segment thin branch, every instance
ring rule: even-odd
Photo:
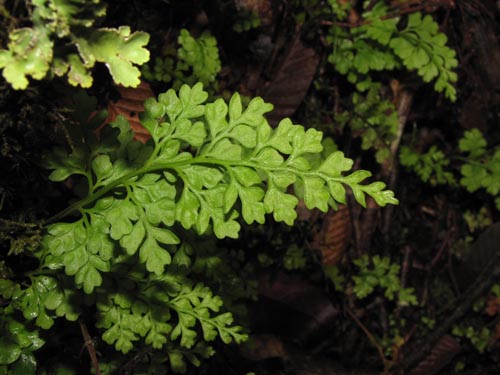
[[[25,229],[40,228],[42,224],[30,223],[20,222],[12,220],[0,218],[0,224],[5,228],[21,228]]]
[[[425,338],[423,343],[418,346],[418,350],[413,351],[403,362],[403,367],[406,373],[417,365],[432,349],[442,336],[448,332],[458,320],[460,320],[472,306],[476,300],[486,293],[494,282],[500,277],[500,251],[490,262],[473,284],[469,288],[460,302],[458,302],[455,308],[451,309],[451,313],[445,321],[438,325],[436,329]]]
[[[394,89],[394,94],[397,102],[398,128],[395,137],[391,143],[390,148],[391,155],[389,157],[382,165],[382,174],[387,180],[389,178],[388,189],[393,191],[396,185],[397,177],[396,159],[403,133],[410,113],[414,95],[413,91],[401,86],[400,82],[396,81],[393,83]],[[387,207],[384,211],[383,232],[387,241],[392,218],[393,208]]]
[[[79,323],[83,338],[84,338],[84,346],[86,347],[90,357],[93,368],[94,367],[96,375],[101,375],[100,369],[94,344],[91,337],[90,336],[87,328],[84,322],[80,319],[79,318]]]
[[[403,250],[404,254],[401,273],[400,282],[401,287],[404,288],[406,287],[407,275],[410,268],[411,262],[411,257],[412,249],[409,245],[405,246]]]
[[[381,346],[375,338],[367,328],[349,308],[345,308],[347,313],[354,321],[358,326],[365,334],[370,342],[377,350],[379,356],[384,366],[384,369],[387,370],[392,366],[393,362],[387,359]]]
[[[430,264],[430,269],[434,268],[442,256],[442,255],[447,247],[449,247],[450,241],[452,235],[451,231],[448,231],[445,238],[442,243],[440,247]]]

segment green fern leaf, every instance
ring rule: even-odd
[[[178,41],[181,46],[178,51],[178,57],[186,62],[190,66],[192,67],[194,76],[200,81],[207,84],[215,80],[215,78],[221,68],[219,57],[219,53],[216,40],[210,33],[205,32],[198,38],[193,38],[186,29],[182,29],[179,36]]]
[[[139,69],[134,64],[141,65],[149,60],[149,52],[143,47],[149,42],[149,34],[142,32],[136,32],[132,33],[129,27],[124,26],[117,29],[110,29],[102,28],[95,31],[85,38],[78,39],[78,47],[87,68],[91,68],[95,62],[102,62],[106,64],[115,82],[124,86],[137,86],[140,82],[139,78],[140,74]]]
[[[30,76],[38,80],[42,79],[48,73],[53,56],[53,42],[50,40],[46,30],[42,27],[37,27],[33,28],[22,28],[12,31],[9,35],[8,50],[0,50],[0,69],[3,69],[3,77],[10,83],[14,89],[26,89],[29,83],[27,76]]]
[[[488,145],[482,134],[478,129],[472,129],[465,132],[464,136],[460,139],[459,144],[459,149],[463,152],[467,152],[471,158],[477,158],[482,156],[486,152],[485,147]]]
[[[72,175],[86,189],[83,198],[52,218],[39,255],[43,268],[63,269],[85,293],[97,297],[98,327],[103,329],[103,340],[123,353],[128,353],[139,339],[157,349],[176,342],[184,350],[195,350],[200,342],[221,338],[224,343],[244,341],[246,337],[228,312],[222,311],[222,299],[201,283],[195,285],[182,273],[195,257],[193,248],[180,234],[176,225],[200,234],[213,233],[217,238],[238,237],[241,219],[248,223],[264,223],[268,215],[292,225],[297,216],[296,207],[301,197],[309,208],[327,209],[345,201],[345,188],[350,187],[359,203],[365,205],[365,196],[370,195],[381,205],[398,203],[382,182],[362,184],[370,175],[366,170],[349,173],[353,162],[338,151],[323,155],[322,132],[292,124],[288,118],[273,129],[263,116],[273,108],[258,97],[245,107],[236,93],[228,103],[220,99],[206,105],[207,94],[199,83],[193,87],[183,86],[178,93],[172,90],[146,101],[141,120],[153,137],[145,144],[134,141],[126,121],[120,117],[110,127],[103,129],[100,139],[81,143],[65,157],[61,151],[46,163],[54,170],[51,179],[60,180]],[[46,306],[61,315],[73,316],[63,307],[66,296],[62,286],[51,294]],[[75,213],[81,217],[72,223],[56,222]],[[207,260],[211,265],[209,273],[214,271],[219,263]],[[174,356],[180,369],[184,359]],[[49,321],[34,305],[31,309]],[[197,355],[184,357],[196,362]],[[201,267],[197,257],[193,269]]]
[[[456,91],[452,84],[457,81],[457,74],[451,70],[458,66],[455,52],[446,46],[447,40],[446,36],[439,32],[437,23],[428,15],[422,17],[421,13],[417,12],[409,16],[407,28],[398,33],[398,37],[392,39],[389,45],[393,50],[396,55],[400,57],[404,65],[409,69],[415,69],[425,82],[429,82],[436,77],[435,87],[436,91],[445,93],[446,97],[453,101],[456,101]]]

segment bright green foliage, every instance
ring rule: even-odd
[[[434,90],[442,92],[453,102],[456,98],[456,92],[453,84],[458,78],[453,70],[458,64],[453,50],[446,46],[446,36],[438,31],[438,24],[428,15],[424,17],[418,12],[405,16],[394,16],[384,1],[369,2],[371,8],[363,10],[358,26],[344,27],[342,23],[336,22],[330,29],[326,39],[333,47],[328,59],[338,72],[346,77],[349,82],[356,86],[352,98],[352,104],[345,104],[346,109],[335,115],[335,119],[340,128],[348,126],[354,136],[362,137],[362,150],[374,149],[377,162],[381,163],[391,156],[390,146],[396,135],[399,127],[397,112],[393,104],[382,91],[382,84],[374,80],[374,73],[404,69],[417,72],[424,82],[435,81]],[[419,162],[412,160],[412,167],[418,169],[418,173],[429,179],[432,174],[437,176],[435,183],[444,183],[452,180],[451,174],[442,171],[442,165],[438,165],[434,174],[430,164],[436,164],[436,157],[441,164],[444,158],[437,150],[432,149],[430,154]],[[333,0],[329,1],[335,21],[347,21],[350,7],[349,2],[345,5]],[[405,28],[399,28],[402,17],[407,21]],[[365,8],[368,2],[364,2]]]
[[[414,171],[424,182],[428,182],[433,186],[447,184],[453,186],[457,184],[452,173],[446,170],[450,163],[449,159],[434,145],[425,153],[419,154],[407,146],[402,146],[400,150],[400,161],[402,165]]]
[[[365,93],[355,92],[352,98],[352,109],[336,115],[335,119],[341,128],[348,125],[352,131],[354,136],[360,136],[362,140],[362,149],[367,150],[372,148],[376,150],[375,156],[378,163],[382,163],[386,158],[390,156],[390,144],[396,134],[398,127],[398,118],[396,110],[391,102],[381,97],[381,84],[372,83],[369,88]]]
[[[172,339],[181,338],[181,345],[189,349],[194,346],[197,333],[192,329],[197,321],[202,329],[203,337],[205,341],[213,341],[216,337],[220,337],[223,342],[227,344],[233,341],[239,343],[246,340],[246,335],[239,333],[239,327],[233,328],[227,328],[234,322],[231,313],[224,313],[211,318],[208,311],[218,312],[223,303],[220,297],[212,295],[209,289],[201,284],[197,284],[192,290],[188,285],[184,284],[181,290],[178,294],[170,303],[177,312],[179,316],[178,323],[173,327],[171,335]]]
[[[221,69],[221,63],[219,57],[219,52],[216,39],[207,31],[203,33],[197,38],[192,37],[187,29],[181,29],[178,39],[178,43],[179,47],[175,50],[169,49],[166,53],[164,57],[157,57],[154,61],[154,65],[152,68],[145,64],[142,70],[145,78],[151,81],[158,81],[168,83],[172,82],[172,88],[179,89],[182,84],[187,84],[192,85],[198,81],[202,82],[206,86],[213,83]]]
[[[396,203],[391,192],[383,191],[383,184],[359,185],[370,173],[365,171],[358,171],[348,176],[341,175],[352,167],[352,162],[339,151],[333,153],[313,168],[306,157],[322,151],[321,133],[313,129],[307,130],[284,119],[276,129],[272,129],[262,116],[272,108],[259,98],[253,99],[244,111],[238,94],[234,95],[228,106],[221,98],[204,106],[207,95],[198,83],[191,89],[184,85],[178,96],[172,89],[155,99],[148,99],[145,104],[146,111],[142,117],[143,124],[151,133],[153,142],[143,145],[132,141],[132,135],[125,120],[119,120],[113,126],[120,131],[118,148],[106,156],[102,147],[91,153],[93,160],[82,159],[79,155],[88,154],[75,149],[67,158],[58,161],[69,161],[64,165],[51,163],[52,179],[62,180],[72,173],[85,174],[91,194],[72,208],[76,210],[95,202],[97,212],[87,207],[86,214],[91,221],[104,219],[102,230],[104,235],[108,224],[111,238],[122,241],[131,256],[139,249],[147,248],[144,259],[157,247],[156,242],[174,246],[178,241],[169,230],[154,228],[161,223],[167,226],[179,221],[187,230],[193,227],[201,234],[205,233],[211,223],[217,238],[237,237],[239,224],[235,219],[239,215],[235,202],[240,201],[242,218],[249,224],[255,222],[264,223],[266,213],[272,213],[276,220],[292,224],[296,216],[295,209],[298,199],[285,191],[293,184],[299,197],[303,197],[308,208],[328,209],[328,204],[345,201],[345,184],[351,187],[358,202],[364,205],[365,194],[372,196],[379,204]],[[70,233],[75,233],[86,225],[83,221],[74,223]],[[113,189],[118,190],[116,194],[99,199]],[[177,191],[178,182],[182,182],[183,190]],[[188,147],[196,151],[187,152]]]
[[[146,80],[153,82],[153,81],[160,82],[169,83],[174,81],[173,86],[177,86],[175,82],[179,82],[183,80],[184,78],[183,72],[179,69],[176,69],[175,62],[175,56],[167,55],[163,57],[157,56],[152,62],[152,68],[147,64],[143,65],[141,70],[142,74]]]
[[[365,80],[365,75],[371,71],[393,70],[400,67],[400,63],[392,51],[385,46],[380,46],[376,43],[367,41],[368,37],[361,28],[354,28],[350,33],[337,27],[333,35],[329,35],[327,40],[335,45],[333,52],[328,56],[328,61],[334,65],[336,70],[340,73],[347,76],[348,82],[355,83]],[[360,91],[362,86],[357,86]]]
[[[66,37],[72,34],[71,28],[76,27],[89,27],[93,26],[95,22],[106,14],[106,5],[100,4],[100,0],[32,0],[31,2],[34,7],[34,17],[37,21],[39,19],[44,21],[44,26],[60,38]]]
[[[492,195],[497,195],[500,190],[500,186],[497,178],[500,176],[500,153],[496,152],[492,158],[482,163],[473,162],[465,164],[460,169],[462,176],[460,183],[466,187],[468,191],[473,192],[483,187],[486,191]]]
[[[500,192],[500,184],[499,180],[500,174],[500,151],[497,151],[489,158],[481,162],[471,161],[464,165],[460,169],[462,176],[460,183],[467,188],[468,191],[473,192],[481,188],[485,188],[488,193],[495,196]]]
[[[68,75],[68,82],[75,86],[90,87],[93,81],[90,71],[98,61],[104,63],[108,68],[115,82],[127,86],[138,86],[140,73],[136,65],[141,65],[149,60],[149,52],[143,47],[149,42],[149,34],[142,32],[131,33],[130,27],[121,27],[117,29],[103,28],[91,28],[97,19],[105,15],[107,7],[98,0],[51,0],[47,1],[31,0],[33,8],[31,19],[34,27],[13,30],[9,35],[10,41],[6,50],[0,50],[0,67],[6,80],[16,89],[24,89],[29,85],[28,76],[38,80],[43,79],[49,71],[58,76]],[[58,48],[61,43],[65,44],[65,48]],[[68,41],[72,48],[67,48]]]
[[[151,345],[156,349],[162,349],[169,341],[179,339],[181,347],[190,350],[199,342],[197,329],[201,328],[202,336],[204,341],[212,341],[219,336],[225,344],[233,341],[240,342],[246,339],[246,335],[240,333],[240,327],[231,327],[232,321],[232,315],[228,312],[213,316],[210,315],[219,312],[223,302],[220,297],[214,296],[208,288],[199,283],[195,287],[190,287],[190,281],[182,276],[169,275],[165,274],[159,277],[155,276],[150,277],[149,283],[133,283],[124,280],[124,285],[114,293],[98,294],[98,302],[99,316],[97,326],[104,329],[103,340],[111,345],[115,345],[116,349],[125,353],[129,352],[133,347],[135,342],[142,338],[147,345]],[[138,288],[141,298],[136,298],[131,292],[136,289],[131,288]]]
[[[138,371],[165,372],[168,366],[176,372],[184,372],[188,362],[198,366],[201,360],[215,353],[209,344],[219,338],[223,343],[240,342],[247,338],[241,327],[235,326],[230,308],[237,312],[239,299],[255,297],[257,284],[241,280],[252,273],[252,268],[242,266],[245,260],[244,253],[220,249],[200,234],[215,234],[217,238],[238,237],[241,223],[264,223],[269,215],[290,225],[295,221],[297,201],[303,198],[307,207],[324,211],[346,201],[346,185],[351,189],[356,200],[364,206],[367,193],[380,205],[398,203],[391,191],[386,191],[384,183],[361,184],[371,173],[361,170],[350,173],[353,162],[338,151],[323,153],[321,132],[293,124],[288,118],[272,129],[263,115],[273,108],[258,97],[244,107],[236,93],[227,104],[222,98],[206,104],[208,95],[199,83],[192,87],[183,86],[178,93],[172,89],[146,101],[141,121],[152,137],[146,144],[135,141],[129,123],[122,117],[101,130],[98,138],[83,112],[74,116],[83,119],[82,127],[71,131],[75,138],[71,151],[57,150],[45,160],[52,181],[64,181],[70,176],[80,199],[49,220],[41,247],[34,252],[41,265],[21,284],[0,278],[0,290],[3,299],[10,300],[9,312],[19,310],[27,321],[43,329],[50,329],[58,316],[74,322],[94,305],[97,315],[92,318],[104,341],[121,353],[133,353],[145,345],[165,353],[139,365]],[[38,347],[27,348],[8,332],[0,345],[0,366],[35,366],[32,351]],[[300,248],[289,248],[285,258],[286,268],[293,269],[302,268],[306,261]],[[103,373],[111,373],[117,365],[111,357],[108,363],[103,359]]]
[[[398,274],[400,269],[399,265],[395,263],[391,263],[388,257],[381,257],[377,255],[370,260],[367,255],[363,255],[361,258],[354,260],[354,264],[359,268],[359,273],[355,276],[353,276],[354,286],[353,290],[358,298],[364,298],[373,293],[376,287],[381,287],[384,291],[384,296],[390,300],[395,300],[397,294],[397,300],[400,305],[416,305],[417,303],[413,288],[402,288],[400,283]]]
[[[36,361],[33,352],[39,349],[44,345],[44,341],[40,338],[37,330],[26,326],[26,322],[20,322],[14,316],[12,308],[9,307],[0,309],[0,374],[27,375],[34,375],[36,370]],[[5,293],[8,280],[0,280],[0,292],[3,298],[8,298]]]
[[[118,241],[129,256],[137,253],[149,271],[159,275],[171,261],[171,255],[180,239],[168,228],[178,221],[186,229],[195,228],[200,235],[211,227],[217,237],[237,237],[239,229],[237,201],[241,203],[241,214],[248,224],[265,222],[265,214],[272,213],[276,220],[292,224],[296,217],[295,207],[298,201],[296,197],[287,193],[287,187],[294,185],[298,194],[303,197],[308,208],[328,209],[328,204],[345,203],[345,184],[350,186],[358,202],[365,205],[365,194],[372,196],[379,204],[396,203],[391,192],[383,191],[384,185],[376,182],[369,185],[359,185],[370,173],[359,171],[345,177],[340,174],[352,167],[352,161],[345,158],[341,152],[335,152],[312,169],[305,155],[322,152],[321,134],[313,129],[305,130],[285,119],[274,131],[262,117],[271,107],[259,98],[252,100],[245,111],[242,107],[238,94],[234,95],[228,107],[221,98],[210,104],[204,105],[207,95],[198,84],[191,89],[185,85],[178,95],[172,90],[146,102],[142,123],[152,134],[152,142],[145,145],[132,141],[132,135],[127,123],[122,118],[113,125],[119,131],[117,147],[108,153],[101,145],[87,152],[76,149],[65,158],[57,157],[49,160],[49,166],[54,169],[50,178],[59,182],[74,173],[86,176],[90,194],[70,209],[82,212],[84,219],[71,223],[55,224],[49,227],[46,247],[65,268],[88,293],[101,284],[99,273],[108,271],[113,249],[112,243],[107,244],[107,238]],[[194,153],[186,152],[188,147],[197,149]],[[90,153],[92,160],[81,157]],[[178,192],[179,181],[184,188]],[[62,248],[61,241],[68,244]],[[198,120],[203,116],[206,122]]]
[[[25,289],[22,296],[21,305],[24,317],[28,320],[36,319],[35,324],[42,328],[49,329],[54,323],[54,319],[46,312],[46,304],[51,305],[51,298],[57,292],[56,290],[58,286],[56,279],[46,276],[42,276],[33,278],[32,283],[29,288]]]
[[[47,329],[51,328],[54,323],[54,318],[64,316],[67,320],[74,321],[78,318],[80,312],[77,307],[71,304],[70,300],[77,292],[64,287],[66,280],[61,280],[60,284],[55,278],[47,276],[38,276],[32,278],[30,286],[24,289],[19,285],[10,280],[0,280],[0,292],[3,298],[15,300],[15,306],[21,310],[25,319],[30,320],[35,319],[36,325],[42,328]],[[54,310],[53,314],[50,310]]]
[[[382,2],[378,2],[372,9],[363,13],[363,18],[366,22],[360,26],[352,28],[346,31],[334,25],[328,39],[334,46],[333,51],[328,60],[333,64],[338,72],[346,76],[351,83],[356,83],[358,90],[363,90],[367,74],[372,71],[393,70],[403,67],[409,70],[415,70],[426,83],[435,79],[434,89],[438,92],[444,92],[445,96],[452,101],[456,101],[456,91],[453,85],[457,79],[457,74],[452,70],[458,66],[455,52],[446,45],[447,39],[445,35],[439,32],[438,25],[429,15],[422,17],[421,13],[417,12],[409,15],[407,25],[404,29],[398,30],[399,17],[384,18],[388,13],[388,7]]]
[[[439,32],[439,26],[430,15],[423,16],[418,12],[410,15],[408,19],[408,26],[397,34],[399,35],[391,40],[390,45],[394,52],[402,61],[404,66],[408,69],[415,69],[425,82],[429,82],[434,79],[436,79],[434,87],[437,92],[444,92],[445,96],[452,101],[456,101],[456,91],[452,84],[457,81],[457,74],[451,70],[458,66],[455,51],[446,46],[447,39],[444,34]]]
[[[76,42],[78,46],[80,55],[86,69],[92,68],[96,62],[101,62],[106,64],[115,82],[124,86],[137,86],[140,82],[139,78],[140,74],[139,70],[134,64],[141,65],[149,60],[149,52],[143,47],[149,42],[149,35],[143,32],[139,32],[131,33],[130,27],[123,26],[117,29],[110,29],[104,28],[98,29],[83,37],[76,38]],[[71,80],[70,83],[74,84]]]
[[[480,131],[477,129],[473,129],[464,133],[464,137],[459,142],[459,149],[466,154],[467,162],[461,166],[460,171],[462,175],[460,182],[470,192],[474,192],[481,188],[485,188],[490,195],[497,196],[500,192],[500,148],[487,152],[486,148],[487,143]]]
[[[466,156],[462,158],[463,162],[460,166],[460,170],[461,178],[459,182],[461,186],[466,188],[471,193],[483,188],[489,194],[495,198],[496,207],[500,210],[500,197],[498,197],[500,190],[500,149],[496,148],[492,149],[487,149],[487,143],[481,132],[477,129],[473,129],[465,132],[463,137],[459,140],[458,149]],[[457,183],[451,170],[450,159],[446,157],[444,153],[435,146],[432,146],[426,153],[422,154],[417,153],[407,146],[402,146],[400,153],[400,161],[402,165],[414,171],[425,182],[429,182],[434,186],[440,184],[446,184],[456,187]]]
[[[40,80],[48,73],[53,56],[53,44],[49,38],[45,29],[41,27],[25,28],[17,29],[9,34],[9,42],[7,50],[0,50],[0,69],[3,69],[3,77],[16,89],[25,89],[28,85],[28,76]]]
[[[178,51],[179,58],[185,62],[190,67],[195,78],[204,84],[207,84],[215,80],[215,78],[221,68],[221,64],[219,58],[219,53],[216,39],[208,32],[204,32],[197,38],[192,37],[186,29],[182,29],[179,36],[178,40],[180,47]]]
[[[463,138],[459,140],[459,147],[460,151],[468,153],[470,158],[478,158],[482,156],[486,153],[486,149],[487,143],[482,134],[478,129],[472,129],[465,132]]]

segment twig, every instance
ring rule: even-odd
[[[388,370],[393,364],[393,362],[387,359],[384,353],[383,349],[372,334],[366,327],[356,316],[349,308],[345,308],[347,313],[361,329],[365,334],[372,345],[375,347],[384,366],[384,370]]]
[[[404,247],[404,256],[401,269],[400,282],[401,289],[406,287],[407,276],[410,268],[411,262],[411,258],[412,248],[408,245]],[[398,304],[393,314],[397,317],[399,317],[401,311],[402,305]]]
[[[432,260],[429,268],[431,269],[434,268],[441,257],[444,251],[447,247],[449,244],[451,237],[451,231],[448,231],[445,238],[442,243],[439,249],[436,254]]]
[[[410,113],[414,95],[412,91],[404,87],[400,88],[401,84],[396,80],[393,85],[395,87],[394,94],[396,100],[398,120],[398,129],[395,137],[391,143],[390,148],[391,155],[384,163],[382,167],[382,173],[384,177],[389,179],[388,188],[390,190],[394,190],[396,184],[397,174],[397,168],[395,168],[397,151],[398,152],[402,136]],[[391,225],[391,219],[394,208],[388,206],[384,211],[384,221],[382,231],[387,238],[388,236]]]
[[[443,335],[447,333],[458,320],[462,318],[478,298],[485,294],[500,275],[500,251],[490,262],[473,284],[465,293],[463,298],[452,311],[450,316],[444,322],[437,326],[438,328],[427,336],[422,344],[405,359],[403,363],[403,367],[407,373],[419,363],[428,354]]]
[[[404,257],[402,265],[401,275],[400,280],[400,284],[402,288],[405,288],[406,284],[407,277],[408,271],[410,267],[410,263],[412,250],[412,248],[408,245],[404,247]]]
[[[5,229],[5,227],[10,228],[15,228],[15,227],[28,229],[35,228],[40,228],[42,224],[29,223],[14,221],[15,220],[4,219],[0,218],[0,223]]]
[[[90,357],[92,365],[95,369],[96,375],[100,375],[101,374],[99,365],[96,352],[95,349],[92,339],[89,334],[88,330],[84,322],[80,319],[79,318],[79,323],[80,327],[84,340],[84,346],[86,347]]]

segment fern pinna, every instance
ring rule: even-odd
[[[187,361],[199,365],[199,357],[208,357],[214,352],[208,343],[219,338],[225,343],[247,339],[240,326],[234,325],[232,314],[224,308],[222,299],[203,283],[191,267],[202,252],[190,239],[190,235],[214,234],[218,239],[238,237],[241,223],[264,223],[267,215],[291,225],[297,217],[296,208],[299,199],[303,199],[307,208],[325,211],[346,200],[346,185],[352,190],[355,199],[362,205],[369,194],[380,206],[398,203],[382,182],[360,184],[371,175],[368,171],[360,170],[349,173],[354,163],[338,150],[322,158],[322,133],[314,129],[307,129],[284,118],[274,130],[263,117],[273,106],[256,97],[244,109],[238,94],[233,95],[228,105],[222,98],[206,104],[208,95],[199,83],[192,87],[183,86],[178,93],[172,89],[154,98],[147,99],[141,121],[152,137],[145,143],[136,141],[127,121],[122,116],[103,130],[98,138],[91,129],[83,129],[81,142],[70,151],[56,150],[46,161],[52,181],[62,181],[71,177],[79,199],[49,220],[42,246],[35,254],[40,263],[39,270],[30,274],[31,285],[24,287],[6,279],[2,289],[15,290],[17,305],[27,320],[34,320],[37,326],[48,330],[58,316],[74,321],[90,306],[96,305],[95,324],[100,330],[104,341],[124,353],[137,349],[141,343],[165,351],[173,371],[184,371]]]

